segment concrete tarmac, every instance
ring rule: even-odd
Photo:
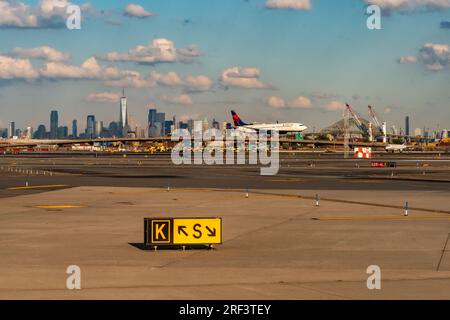
[[[407,218],[397,205],[404,201],[405,191],[384,191],[294,190],[267,189],[251,191],[248,199],[242,189],[182,189],[144,188],[83,186],[0,199],[0,299],[328,299],[450,299],[450,256],[448,242],[450,227],[450,215],[444,212],[450,205],[447,193],[438,191],[407,191],[408,198],[425,210],[411,210]],[[186,217],[219,216],[223,218],[224,243],[211,251],[146,251],[138,248],[143,239],[143,217]],[[68,290],[66,269],[70,264],[81,267],[81,290]],[[381,267],[381,290],[368,290],[366,283],[369,275],[365,272],[371,264]],[[319,192],[325,197],[317,208],[312,199],[297,196],[312,197]],[[337,200],[347,200],[355,203],[344,203]]]
[[[450,299],[450,257],[449,253],[450,221],[450,160],[447,155],[401,154],[383,154],[372,160],[342,159],[342,155],[313,153],[307,154],[282,154],[280,172],[275,176],[260,176],[260,166],[174,166],[168,155],[147,155],[63,154],[0,156],[0,299],[360,299]],[[224,243],[211,251],[148,251],[140,249],[143,241],[143,218],[156,217],[222,217]],[[372,265],[380,266],[382,274],[382,290],[368,290],[366,283],[368,276],[366,269]],[[82,269],[81,290],[68,290],[66,268],[76,264]],[[397,162],[397,168],[371,168],[370,163],[377,160]],[[404,216],[404,206],[408,201],[409,217]],[[319,208],[314,205],[317,193],[321,199]],[[250,195],[245,197],[247,187]]]

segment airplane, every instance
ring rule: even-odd
[[[394,153],[397,151],[401,153],[402,152],[407,149],[411,147],[405,144],[407,143],[401,145],[397,144],[390,144],[385,147],[385,150],[389,152],[390,151]]]
[[[294,133],[305,131],[307,128],[306,126],[300,123],[278,123],[268,124],[264,123],[260,124],[248,124],[242,121],[235,111],[231,111],[231,112],[236,129],[241,130],[245,132],[258,132],[263,129],[269,133],[272,131],[277,131],[281,134]]]

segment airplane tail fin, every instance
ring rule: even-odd
[[[236,127],[248,125],[242,121],[235,111],[231,111],[232,116],[234,124]]]

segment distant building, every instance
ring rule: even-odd
[[[58,111],[51,111],[50,120],[50,138],[53,139],[57,139],[58,137]]]
[[[408,116],[406,116],[405,121],[405,136],[410,136],[410,117]]]
[[[158,132],[158,136],[162,136],[165,135],[165,113],[157,113],[156,116],[156,123],[160,125],[158,126],[161,128]]]
[[[422,132],[421,128],[415,128],[414,132],[414,136],[416,137],[420,137],[422,136]]]
[[[121,98],[120,100],[120,104],[119,123],[119,127],[121,131],[124,131],[128,126],[128,120],[127,103],[127,99],[125,96],[125,92],[123,88],[123,93]]]
[[[157,110],[155,109],[149,109],[148,114],[148,135],[149,137],[153,137],[156,136],[155,133],[154,124],[155,126]]]
[[[212,127],[213,128],[219,130],[220,130],[220,123],[214,119],[213,118]]]
[[[121,130],[119,130],[119,124],[116,122],[111,122],[108,127],[108,131],[110,136],[112,137],[116,137],[120,136],[121,132]]]
[[[41,125],[43,124],[39,125],[37,130],[35,132],[33,136],[34,139],[46,139],[47,135],[46,129],[45,125]]]
[[[100,138],[98,137],[102,137],[103,125],[103,121],[96,121],[95,124],[95,137]]]
[[[32,139],[33,137],[34,131],[33,133],[33,128],[30,126],[28,126],[26,132],[26,138],[28,139]]]
[[[0,128],[0,138],[8,138],[8,129],[6,128]]]
[[[57,135],[58,139],[66,139],[68,136],[68,127],[66,126],[61,126],[57,128],[59,129],[58,130]]]
[[[176,116],[174,115],[172,120],[173,122],[173,130],[179,129],[178,128],[178,124],[176,120]]]
[[[15,122],[10,122],[9,129],[9,138],[12,138],[15,134]]]
[[[90,138],[91,139],[95,137],[95,116],[93,115],[88,115],[87,118],[86,134],[86,138]]]
[[[188,125],[188,131],[192,134],[194,130],[194,123],[195,121],[191,119],[189,119],[187,123]]]
[[[181,120],[178,124],[178,129],[188,129],[189,127],[188,123],[186,123],[182,121]]]
[[[78,131],[77,120],[73,120],[72,123],[72,138],[76,139],[78,136]]]
[[[207,118],[205,117],[203,120],[202,124],[202,128],[203,132],[207,131],[209,128],[209,123]]]
[[[165,135],[167,135],[171,134],[174,129],[174,124],[173,126],[174,122],[171,120],[166,120],[164,124],[165,124],[164,127]]]
[[[148,136],[151,137],[156,137],[164,135],[166,130],[165,129],[165,113],[158,113],[156,109],[149,109],[148,118]]]

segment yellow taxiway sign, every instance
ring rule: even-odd
[[[222,218],[146,218],[144,221],[144,241],[146,245],[160,246],[161,245],[203,245],[222,244]]]

